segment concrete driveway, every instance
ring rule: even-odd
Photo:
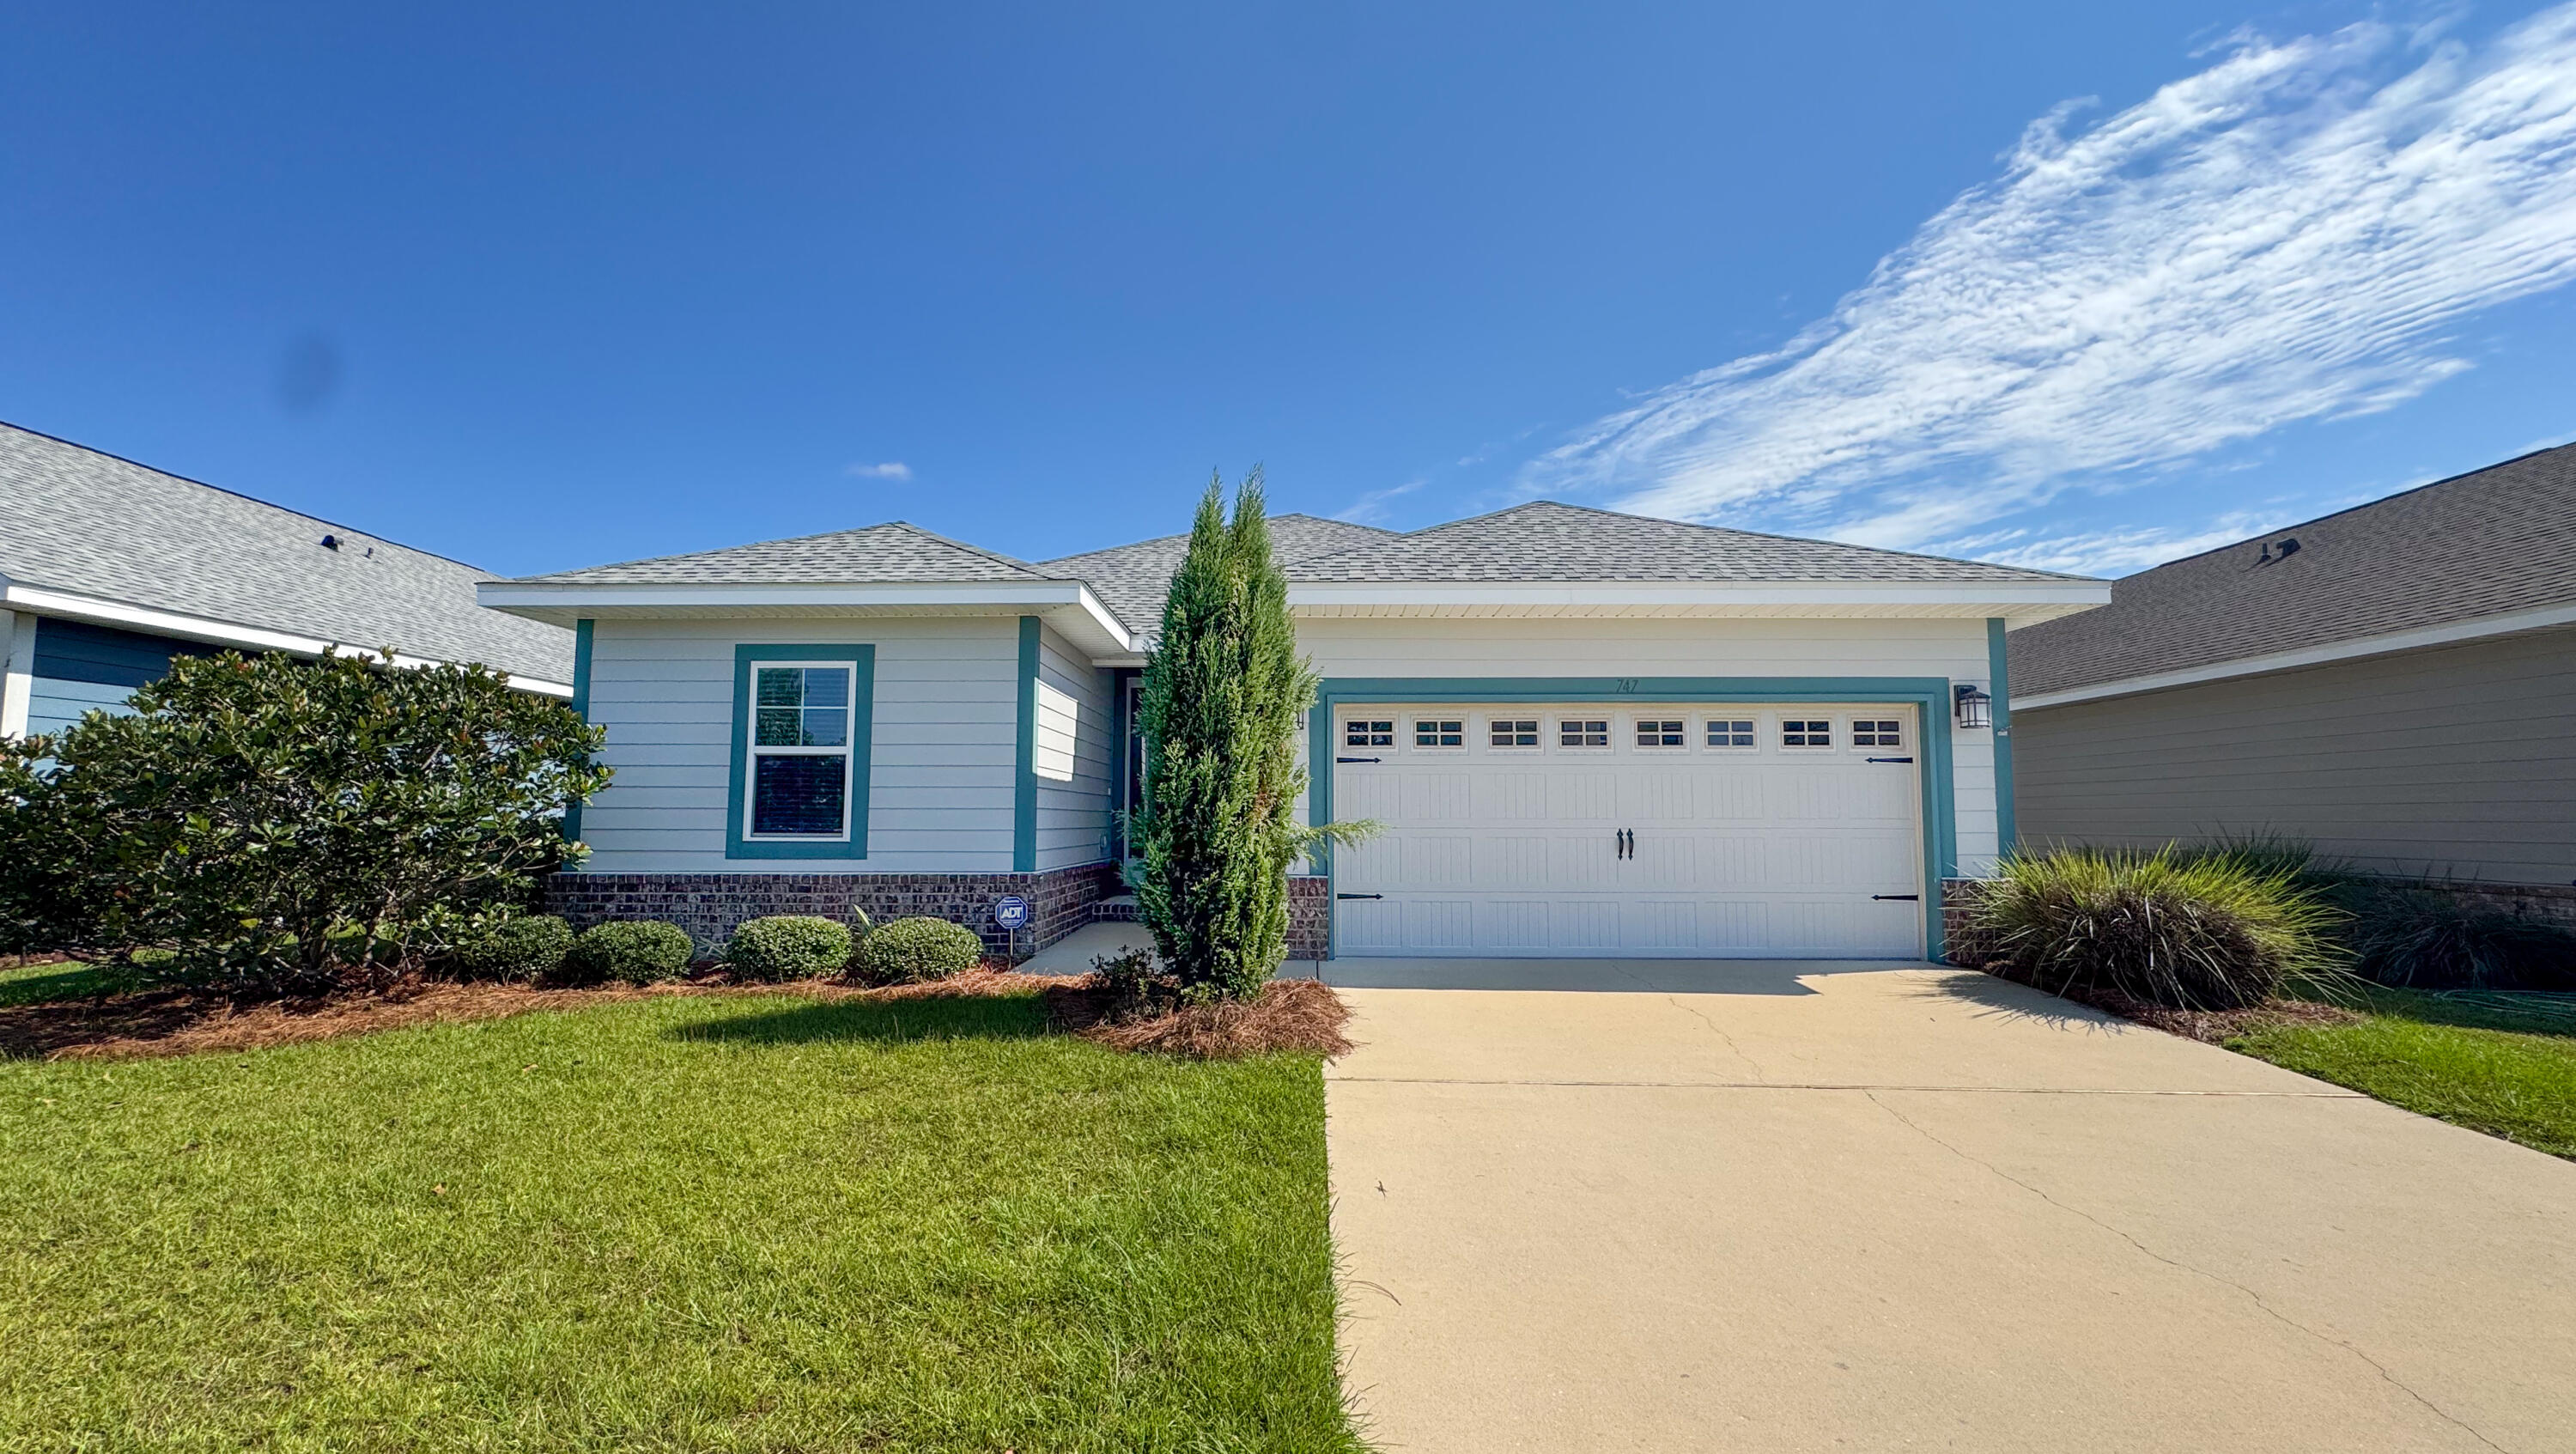
[[[1983,975],[1922,965],[1338,962],[1323,967],[1357,1009],[1358,1050],[1327,1070],[1335,1232],[1346,1263],[1348,1379],[1375,1441],[1396,1451],[1762,1450],[2193,1451],[2559,1450],[2576,1448],[2576,1165],[2431,1121],[2226,1052],[2129,1026]]]

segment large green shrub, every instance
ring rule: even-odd
[[[1286,958],[1288,866],[1322,842],[1356,840],[1369,825],[1309,828],[1296,822],[1294,808],[1307,780],[1296,750],[1296,727],[1314,701],[1318,678],[1297,652],[1283,575],[1273,559],[1257,470],[1237,491],[1231,523],[1225,517],[1221,481],[1212,482],[1197,511],[1185,556],[1172,579],[1159,639],[1145,670],[1141,715],[1153,768],[1137,834],[1143,866],[1138,903],[1162,960],[1193,1000],[1255,995]]]
[[[564,919],[548,915],[512,915],[478,926],[460,935],[446,959],[456,969],[474,978],[525,980],[554,976],[575,938]]]
[[[2288,976],[2330,972],[2339,959],[2328,935],[2341,916],[2294,872],[2258,867],[2219,854],[2188,860],[2169,850],[2152,853],[2069,849],[2007,859],[1970,902],[1971,929],[2004,960],[2015,977],[2057,993],[2112,992],[2145,1002],[2188,1009],[2231,1009],[2258,1003],[2274,995]]]
[[[389,660],[224,655],[179,658],[167,676],[133,694],[131,715],[90,714],[65,732],[0,744],[0,951],[27,946],[106,954],[165,945],[174,957],[153,974],[238,993],[313,988],[383,976],[421,958],[481,917],[527,901],[539,877],[578,849],[561,841],[560,808],[603,787],[609,774],[588,760],[602,739],[562,702],[513,689],[504,676],[480,667],[393,668]]]
[[[738,979],[757,981],[785,981],[837,975],[849,965],[855,943],[851,926],[818,916],[772,916],[747,921],[737,927],[726,949],[727,964]],[[864,934],[867,920],[861,915],[858,927]]]
[[[981,961],[984,946],[976,934],[960,925],[936,918],[914,917],[895,920],[871,931],[860,944],[857,961],[867,978],[876,983],[907,983],[943,979],[975,967]]]
[[[609,921],[590,927],[575,938],[563,960],[557,978],[562,983],[592,986],[612,979],[640,985],[677,978],[690,964],[695,949],[689,934],[674,925],[657,921]]]

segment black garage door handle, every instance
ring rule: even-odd
[[[1871,896],[1873,900],[1882,901],[1920,901],[1920,894],[1875,894]]]
[[[1383,898],[1383,894],[1371,893],[1335,893],[1336,900],[1379,900]]]

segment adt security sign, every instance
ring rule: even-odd
[[[1026,927],[1030,919],[1030,905],[1024,897],[1014,896],[1002,896],[994,902],[992,911],[996,925],[1008,931],[1016,931]]]

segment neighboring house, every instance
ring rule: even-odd
[[[493,665],[530,690],[569,696],[573,638],[558,627],[500,616],[477,607],[473,589],[486,572],[17,427],[0,424],[0,710],[0,736],[57,732],[91,709],[121,710],[132,690],[166,673],[173,657],[228,649],[316,654],[390,648],[405,662],[464,661]]]
[[[1296,953],[1916,957],[1937,952],[1943,880],[1990,867],[2011,814],[2009,776],[1984,712],[2008,630],[2102,604],[2108,585],[2081,578],[1537,503],[1402,535],[1295,515],[1271,522],[1303,647],[1324,680],[1307,732],[1310,820],[1375,818],[1383,836],[1329,856],[1292,886]],[[1119,888],[1118,808],[1141,794],[1135,691],[1182,537],[1028,564],[900,524],[485,584],[484,604],[579,632],[576,702],[601,726],[616,779],[579,817],[592,857],[550,890],[571,917],[667,916],[712,944],[753,913],[935,913],[971,924],[997,947],[1023,953],[1071,930]],[[1032,901],[1032,929],[1011,943],[990,913],[1003,894]]]
[[[2010,662],[2024,841],[2138,846],[2262,834],[2296,837],[2368,871],[2562,887],[2576,879],[2576,445],[2545,450],[2118,580],[2108,608],[2014,634]]]

